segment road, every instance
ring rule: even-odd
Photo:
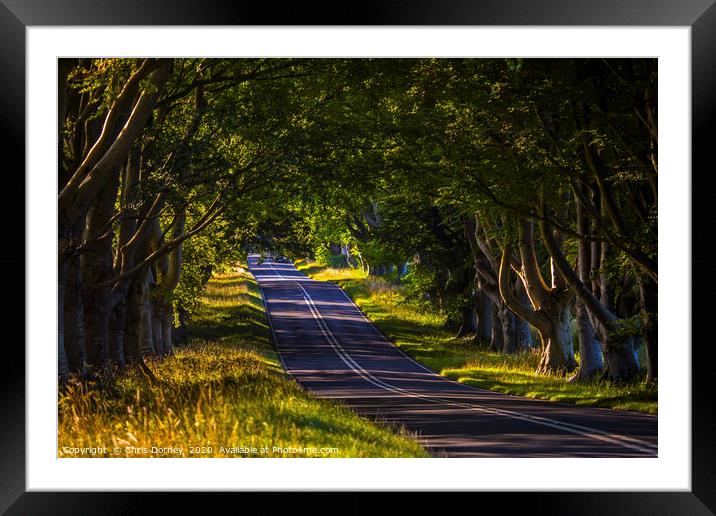
[[[256,257],[249,257],[249,266],[262,290],[275,343],[285,368],[305,389],[321,397],[338,399],[362,415],[400,424],[416,434],[419,442],[436,457],[657,457],[657,416],[605,409],[587,408],[508,395],[471,387],[441,377],[411,359],[385,338],[338,286],[332,283],[308,279],[291,264],[268,261],[258,265]]]

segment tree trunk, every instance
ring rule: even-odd
[[[499,352],[503,349],[504,339],[504,333],[502,329],[502,324],[499,315],[499,309],[493,309],[492,312],[492,329],[490,341],[490,350],[495,352]]]
[[[658,300],[658,294],[657,285],[648,275],[642,274],[638,277],[640,296],[640,301],[642,313],[642,319],[644,339],[646,349],[647,367],[647,379],[655,381],[658,377],[658,326],[657,322]]]
[[[633,337],[637,332],[613,313],[606,304],[609,296],[602,296],[602,300],[598,299],[576,275],[552,235],[550,226],[546,218],[540,220],[540,225],[544,241],[550,255],[561,273],[570,286],[589,311],[599,339],[603,344],[604,353],[606,378],[619,383],[631,380],[639,374],[639,365],[634,352]],[[604,282],[601,286],[603,294],[608,282]],[[547,207],[543,204],[542,209],[545,214]]]
[[[64,330],[65,326],[64,318],[65,314],[64,306],[65,298],[66,270],[62,262],[58,269],[58,357],[58,378],[61,385],[66,382],[69,372],[69,368],[68,359],[66,355],[65,348]]]
[[[503,345],[501,351],[508,354],[513,354],[521,351],[516,338],[515,325],[515,315],[504,305],[498,308],[498,315],[502,332],[502,343]]]
[[[492,335],[492,314],[494,305],[487,295],[478,290],[475,297],[477,305],[476,311],[477,315],[477,325],[476,340],[478,345],[482,347],[486,347],[490,346]]]
[[[126,319],[126,304],[123,298],[115,306],[110,314],[109,325],[109,359],[111,363],[121,367],[125,367],[124,346],[124,338]]]
[[[109,317],[111,309],[111,297],[110,286],[98,288],[94,286],[114,277],[112,246],[112,233],[107,233],[107,227],[113,215],[119,186],[121,168],[117,167],[93,201],[87,213],[83,237],[84,247],[80,261],[81,273],[84,288],[83,294],[86,337],[87,361],[94,368],[101,370],[108,366],[109,358]]]
[[[516,345],[518,350],[526,350],[534,347],[534,343],[533,341],[529,323],[520,318],[515,316],[515,335]]]
[[[162,322],[163,324],[164,299],[157,295],[151,302],[152,334],[153,345],[155,352],[158,356],[164,356],[165,354],[163,339],[163,329]]]
[[[474,307],[471,304],[462,308],[461,313],[461,325],[456,336],[457,337],[463,337],[469,335],[474,334],[476,330],[476,319]]]
[[[166,303],[161,323],[162,327],[162,337],[163,351],[166,356],[169,356],[173,354],[173,310],[170,303]]]
[[[86,353],[81,280],[79,274],[79,256],[67,257],[59,267],[65,271],[61,274],[61,283],[64,283],[63,309],[60,318],[64,327],[63,336],[65,357],[68,363],[69,371],[82,373],[86,360]]]
[[[150,355],[156,355],[157,353],[153,342],[154,338],[153,327],[152,306],[149,288],[149,279],[150,273],[148,270],[143,276],[142,292],[140,299],[141,306],[140,313],[140,330],[139,334],[140,342],[140,348],[143,356]]]
[[[516,338],[518,348],[524,350],[534,347],[534,343],[533,341],[529,323],[525,320],[516,316],[515,319],[515,340]],[[519,279],[516,282],[516,288],[519,300],[526,306],[528,306],[530,302],[529,297],[523,283]]]
[[[84,318],[85,316],[85,333],[87,353],[87,361],[93,369],[98,370],[104,369],[108,366],[109,356],[109,312],[106,300],[100,298],[103,296],[89,296],[85,291]]]
[[[604,362],[601,347],[589,317],[589,314],[582,302],[577,301],[576,307],[579,342],[580,358],[579,368],[571,381],[587,381],[599,376],[603,373],[604,367]]]
[[[555,306],[550,311],[546,305],[541,308],[550,320],[551,324],[548,330],[540,330],[540,334],[543,344],[542,354],[537,372],[541,374],[555,373],[562,374],[572,371],[576,368],[570,323],[570,311],[568,306],[559,307]]]
[[[142,302],[143,288],[144,278],[141,276],[145,273],[141,273],[130,281],[126,298],[126,308],[124,340],[124,358],[127,363],[134,363],[139,362],[142,358],[142,353],[143,349],[141,345],[140,334],[143,307]]]
[[[581,300],[577,299],[576,304],[576,309],[580,354],[580,362],[578,370],[570,381],[587,381],[602,374],[604,369],[604,361],[600,344],[596,337],[596,333],[590,317],[589,311]],[[597,255],[597,249],[591,244],[582,238],[578,243],[577,270],[579,279],[584,283],[586,289],[590,286],[590,270],[593,271],[595,281],[601,259],[601,252]],[[591,224],[586,215],[584,207],[577,198],[576,215],[577,230],[582,234],[588,234],[591,230]]]
[[[561,285],[558,273],[552,270],[552,287],[547,287],[539,269],[534,248],[531,223],[523,221],[520,233],[520,249],[522,273],[518,281],[522,281],[532,303],[532,307],[527,306],[517,297],[511,284],[509,258],[512,252],[509,242],[504,246],[500,263],[499,284],[501,294],[506,304],[518,316],[528,321],[538,329],[542,343],[542,356],[536,373],[562,373],[573,370],[576,366],[574,355],[570,324],[569,303],[573,295]]]
[[[635,351],[634,340],[633,336],[616,336],[612,334],[605,341],[604,357],[606,365],[605,370],[605,376],[610,380],[616,383],[622,383],[627,382],[638,376],[640,372],[640,368]]]

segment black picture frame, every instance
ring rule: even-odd
[[[17,150],[25,148],[25,28],[29,26],[142,25],[432,25],[683,26],[691,27],[692,113],[692,167],[714,167],[709,161],[716,107],[716,0],[682,0],[673,3],[660,0],[594,0],[587,2],[564,0],[400,0],[366,0],[349,8],[340,2],[282,4],[189,0],[91,0],[0,0],[0,100],[3,137],[0,141],[6,166],[5,182],[15,178],[15,191],[24,193],[24,153]],[[708,359],[708,343],[692,346],[692,490],[688,492],[667,492],[509,493],[475,493],[481,502],[492,497],[503,512],[528,504],[531,514],[713,514],[716,510],[716,467],[714,409],[709,382],[712,368]],[[25,431],[25,352],[17,337],[4,342],[8,360],[0,377],[0,511],[15,514],[134,514],[149,506],[149,497],[160,496],[164,512],[205,503],[205,496],[187,493],[162,494],[107,492],[26,492]],[[17,274],[4,285],[11,291],[21,292],[26,274],[23,225],[16,224],[5,231],[5,241],[11,244],[0,259],[7,270],[24,271],[23,277]],[[364,512],[370,508],[372,495],[352,494],[346,506],[353,512]],[[17,220],[21,211],[10,203],[0,203],[6,220]],[[709,264],[692,257],[692,269]],[[7,165],[9,155],[20,158],[12,168]],[[304,497],[293,495],[289,503],[299,505]],[[211,497],[231,498],[236,494],[212,493]],[[692,210],[692,219],[712,220],[714,216],[698,217]],[[6,312],[9,321],[20,321],[20,314],[13,318]]]

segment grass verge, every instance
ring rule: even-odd
[[[616,385],[601,381],[570,383],[560,376],[535,375],[540,353],[532,352],[516,355],[506,355],[478,349],[469,337],[456,338],[444,329],[444,319],[436,314],[420,310],[406,301],[400,288],[379,278],[368,277],[361,270],[347,268],[337,269],[298,261],[297,268],[313,279],[331,281],[340,285],[361,309],[391,341],[407,354],[430,369],[450,379],[476,387],[504,393],[579,405],[634,411],[657,414],[657,386],[644,382]]]
[[[299,387],[282,369],[271,342],[269,329],[258,287],[250,273],[242,272],[211,278],[189,332],[190,344],[170,357],[147,362],[156,379],[150,378],[138,368],[130,368],[103,386],[70,385],[59,397],[58,455],[62,457],[81,456],[80,449],[94,447],[93,456],[118,457],[423,457],[428,455],[409,435],[400,430],[367,420],[335,402],[315,398]]]

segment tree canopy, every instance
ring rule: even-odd
[[[343,248],[347,262],[407,283],[414,295],[446,314],[446,324],[475,335],[475,344],[512,354],[536,346],[542,351],[539,372],[562,372],[577,380],[602,376],[618,383],[640,377],[637,348],[646,347],[648,378],[657,379],[657,201],[657,59],[153,59],[61,59],[59,68],[58,229],[60,373],[97,374],[154,355],[171,354],[176,338],[176,326],[191,313],[193,303],[212,272],[252,251],[323,258]]]

